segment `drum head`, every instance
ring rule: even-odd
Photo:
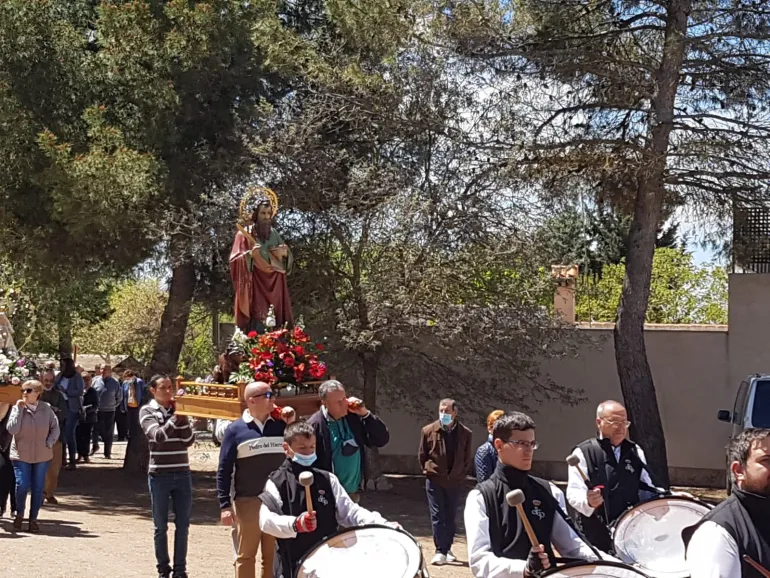
[[[551,569],[541,574],[541,578],[560,578],[589,576],[595,578],[605,577],[610,578],[647,578],[643,573],[636,569],[624,564],[609,562],[595,562],[593,563],[574,563]]]
[[[709,511],[709,506],[687,498],[673,497],[663,497],[654,499],[635,506],[622,515],[616,523],[613,535],[613,540],[616,556],[625,562],[636,566],[653,578],[686,578],[690,575],[686,565],[684,544],[681,535],[683,529],[699,522]]]
[[[422,567],[422,556],[420,547],[408,534],[385,526],[364,526],[339,532],[311,550],[301,561],[295,577],[298,578],[382,578],[415,578]]]

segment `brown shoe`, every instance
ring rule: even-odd
[[[23,519],[21,516],[16,516],[13,523],[13,526],[15,530],[20,530],[22,529],[22,525]]]
[[[28,529],[30,533],[39,533],[39,527],[36,521],[34,520],[30,520],[29,523],[29,527]]]
[[[58,501],[56,497],[52,495],[46,497],[46,502],[50,504],[58,504]]]

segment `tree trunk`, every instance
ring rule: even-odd
[[[669,481],[665,438],[650,367],[648,363],[644,339],[644,324],[648,303],[655,241],[665,194],[664,177],[669,139],[672,128],[676,95],[684,53],[687,19],[691,5],[691,0],[669,2],[667,26],[661,63],[656,78],[657,92],[653,100],[649,139],[638,175],[637,193],[634,217],[630,233],[625,277],[614,334],[616,361],[622,392],[632,425],[632,433],[635,439],[643,443],[648,462],[657,482],[668,487]]]
[[[134,435],[129,438],[124,459],[123,470],[129,474],[135,476],[146,476],[148,472],[149,460],[149,449],[148,442],[144,433],[140,430],[137,435]]]
[[[59,311],[57,322],[58,346],[60,358],[71,358],[73,353],[72,317],[72,311],[63,309]]]
[[[177,369],[179,357],[183,346],[191,306],[196,284],[196,278],[195,267],[187,250],[187,239],[180,235],[176,235],[171,242],[171,253],[173,266],[171,283],[169,290],[169,298],[161,319],[161,327],[155,343],[150,367],[153,373],[165,373],[171,375],[173,379]]]

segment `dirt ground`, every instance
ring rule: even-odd
[[[14,533],[10,518],[0,518],[0,558],[3,562],[3,576],[18,578],[75,578],[79,576],[111,576],[127,578],[156,576],[153,549],[153,526],[146,478],[129,478],[120,470],[126,443],[115,443],[110,461],[95,455],[91,464],[79,467],[75,472],[61,471],[57,505],[44,505],[39,517],[41,533],[35,536],[25,532]],[[220,525],[215,476],[219,450],[207,441],[195,446],[191,456],[194,479],[194,499],[189,543],[188,572],[191,578],[219,578],[233,575],[233,554],[229,530]],[[421,481],[414,478],[393,478],[394,491],[386,493],[364,493],[361,502],[363,506],[378,511],[388,519],[398,521],[421,542],[426,558],[434,554],[427,506]],[[468,578],[470,573],[465,562],[429,569],[432,578]],[[453,550],[461,561],[467,560],[463,528]],[[173,550],[173,523],[169,532],[170,549]]]
[[[57,506],[45,505],[40,515],[41,534],[37,535],[13,531],[10,518],[0,519],[0,558],[3,562],[3,575],[19,578],[75,578],[79,576],[112,576],[126,578],[156,576],[152,537],[153,529],[146,478],[128,478],[121,470],[125,443],[116,443],[111,461],[95,455],[91,464],[79,467],[75,472],[61,471]],[[194,502],[189,544],[188,571],[191,578],[219,578],[232,574],[232,547],[229,531],[220,525],[214,477],[219,450],[208,442],[200,442],[192,451],[191,458],[194,475]],[[427,559],[434,554],[428,512],[422,480],[410,477],[392,477],[394,488],[390,493],[363,493],[361,505],[379,512],[388,519],[397,521],[420,541]],[[463,523],[458,519],[460,526],[454,551],[460,561],[451,565],[428,568],[432,578],[469,578]],[[707,499],[722,499],[723,492],[693,492]],[[170,525],[170,544],[174,544]]]

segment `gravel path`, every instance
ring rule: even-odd
[[[75,472],[61,471],[57,505],[44,505],[39,518],[41,533],[37,535],[13,531],[10,518],[0,519],[0,557],[3,561],[3,575],[18,578],[76,578],[80,576],[110,576],[130,578],[156,576],[152,537],[153,529],[146,478],[127,478],[120,468],[125,447],[125,443],[115,443],[111,461],[95,455],[91,464],[79,467]],[[189,544],[188,569],[191,578],[219,578],[233,575],[230,531],[220,526],[214,478],[219,450],[208,442],[197,444],[192,453],[194,477],[194,502]],[[386,493],[362,495],[362,506],[381,512],[386,518],[398,521],[421,542],[426,558],[433,555],[428,511],[421,480],[412,478],[393,478],[394,491]],[[428,568],[432,578],[470,578],[466,563]],[[461,534],[454,549],[460,560],[467,560],[464,538]]]

